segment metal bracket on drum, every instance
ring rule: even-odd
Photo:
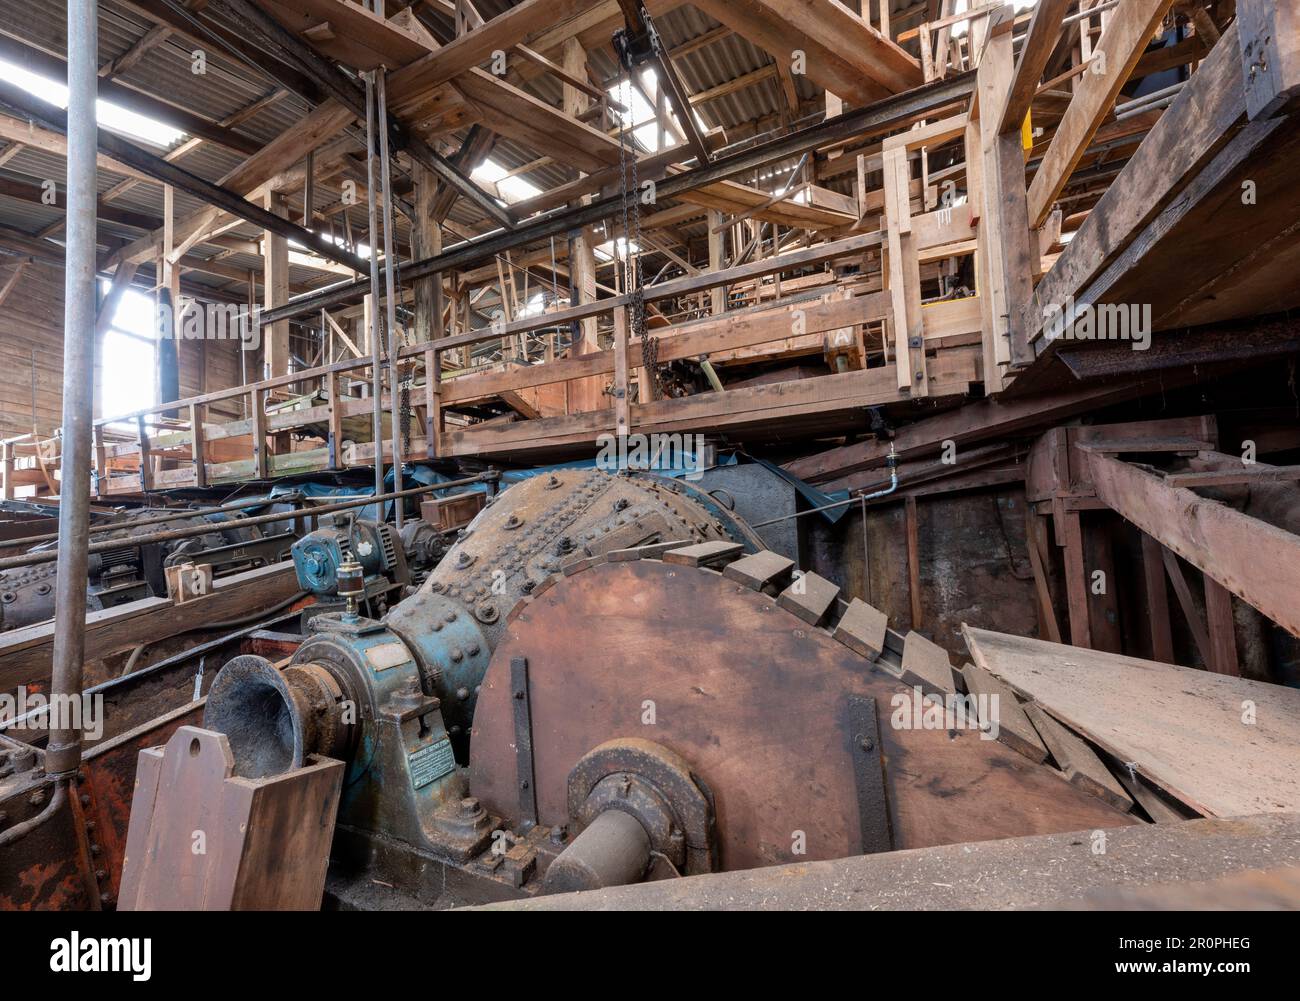
[[[526,831],[537,825],[538,820],[533,755],[527,660],[523,657],[512,657],[511,662],[511,682],[518,788],[519,818],[522,830]]]
[[[847,729],[850,741],[850,752],[854,769],[861,837],[861,854],[871,854],[893,850],[893,843],[885,785],[879,724],[875,698],[850,694],[847,701]]]

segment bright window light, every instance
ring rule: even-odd
[[[524,318],[540,314],[545,311],[545,296],[544,292],[538,292],[531,297],[525,305],[517,312],[517,318]]]
[[[968,34],[970,21],[966,20],[952,26],[951,35],[956,38]],[[1016,12],[1036,6],[1038,0],[1012,0]],[[972,9],[970,0],[957,0],[955,7],[954,14],[960,14]],[[986,0],[977,0],[976,7],[983,6]]]
[[[500,196],[509,205],[540,195],[542,190],[519,176],[505,176],[508,172],[505,167],[491,159],[487,159],[470,174],[473,179],[488,185],[495,185]]]
[[[160,147],[169,147],[185,137],[185,133],[145,116],[128,110],[100,98],[96,105],[97,124],[107,129],[141,139]],[[59,108],[67,109],[68,92],[65,84],[42,77],[5,60],[0,60],[0,78]]]
[[[642,89],[634,88],[629,80],[622,80],[608,90],[609,97],[628,109],[628,115],[615,115],[632,126],[636,140],[642,148],[654,153],[660,149],[660,132],[654,106],[645,95],[657,100],[659,86],[656,72],[652,66],[641,72]],[[670,148],[678,142],[670,130],[664,134],[665,141],[664,148]],[[707,128],[695,114],[702,130]]]
[[[613,260],[616,246],[620,257],[626,258],[629,242],[623,237],[606,241],[593,248],[594,255],[605,261]],[[630,246],[633,253],[639,253],[641,248],[633,241]]]
[[[156,403],[155,303],[153,297],[128,288],[119,302],[110,327],[104,334],[101,350],[101,413],[108,417],[143,409]],[[110,283],[102,280],[101,287],[106,292]]]

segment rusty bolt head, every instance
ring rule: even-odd
[[[478,799],[473,797],[465,797],[460,802],[460,812],[463,817],[471,817],[478,813],[480,807],[480,803]]]

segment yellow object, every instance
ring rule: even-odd
[[[1022,124],[1021,136],[1023,149],[1028,152],[1032,147],[1033,143],[1032,115],[1032,111],[1027,111],[1025,118]]]

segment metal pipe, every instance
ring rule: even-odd
[[[325,505],[310,512],[313,517],[368,505],[478,483],[494,484],[500,475],[495,470],[471,477],[376,495]],[[123,540],[112,540],[86,545],[86,536],[82,537],[82,557],[89,554],[120,548],[125,544],[136,545],[172,541],[211,533],[215,526],[208,524],[132,537],[126,544]],[[61,560],[62,548],[25,554],[0,559],[0,569],[41,564]],[[291,515],[279,511],[242,519],[237,523],[239,527],[257,526],[287,520]],[[83,593],[86,583],[86,573],[83,559],[82,576]],[[82,614],[84,620],[84,603]]]
[[[0,833],[0,849],[6,848],[51,819],[67,801],[67,791],[69,779],[62,777],[56,780],[53,793],[49,802],[40,813]],[[49,771],[48,750],[45,770]]]
[[[164,523],[188,517],[201,517],[211,514],[224,513],[250,507],[264,506],[276,503],[295,503],[308,499],[297,493],[289,493],[274,498],[264,497],[250,498],[225,504],[201,508],[175,509],[166,514],[127,522],[114,522],[91,525],[88,531],[91,535],[112,531]],[[8,540],[3,543],[3,548],[12,548],[23,545],[33,545],[57,539],[58,533],[54,532]],[[284,513],[284,518],[290,518],[297,512],[307,513],[306,509],[296,509]]]
[[[390,407],[390,438],[393,448],[393,463],[395,488],[400,490],[402,486],[402,460],[406,450],[399,415],[399,362],[396,323],[394,273],[397,258],[394,252],[392,198],[390,183],[391,166],[386,105],[386,66],[376,69],[378,125],[381,148],[381,171],[383,202],[383,213],[387,338],[389,361]],[[402,503],[394,503],[395,527],[400,530],[403,525]]]
[[[366,87],[367,196],[368,202],[370,293],[371,300],[370,321],[372,376],[372,430],[375,449],[374,472],[376,496],[383,493],[383,458],[382,409],[383,379],[381,360],[379,315],[380,299],[377,235],[377,211],[375,191],[377,152],[375,138],[374,76],[372,72],[365,75]],[[385,269],[391,266],[391,260],[385,260]]]
[[[65,259],[65,319],[62,398],[63,453],[60,498],[55,620],[78,625],[56,630],[52,651],[51,703],[60,696],[82,696],[85,631],[79,625],[84,622],[86,605],[93,408],[93,371],[96,323],[96,207],[98,47],[98,6],[95,0],[68,0],[68,108],[67,199]],[[46,773],[67,778],[76,773],[81,761],[81,729],[60,725],[50,732],[44,761]]]

